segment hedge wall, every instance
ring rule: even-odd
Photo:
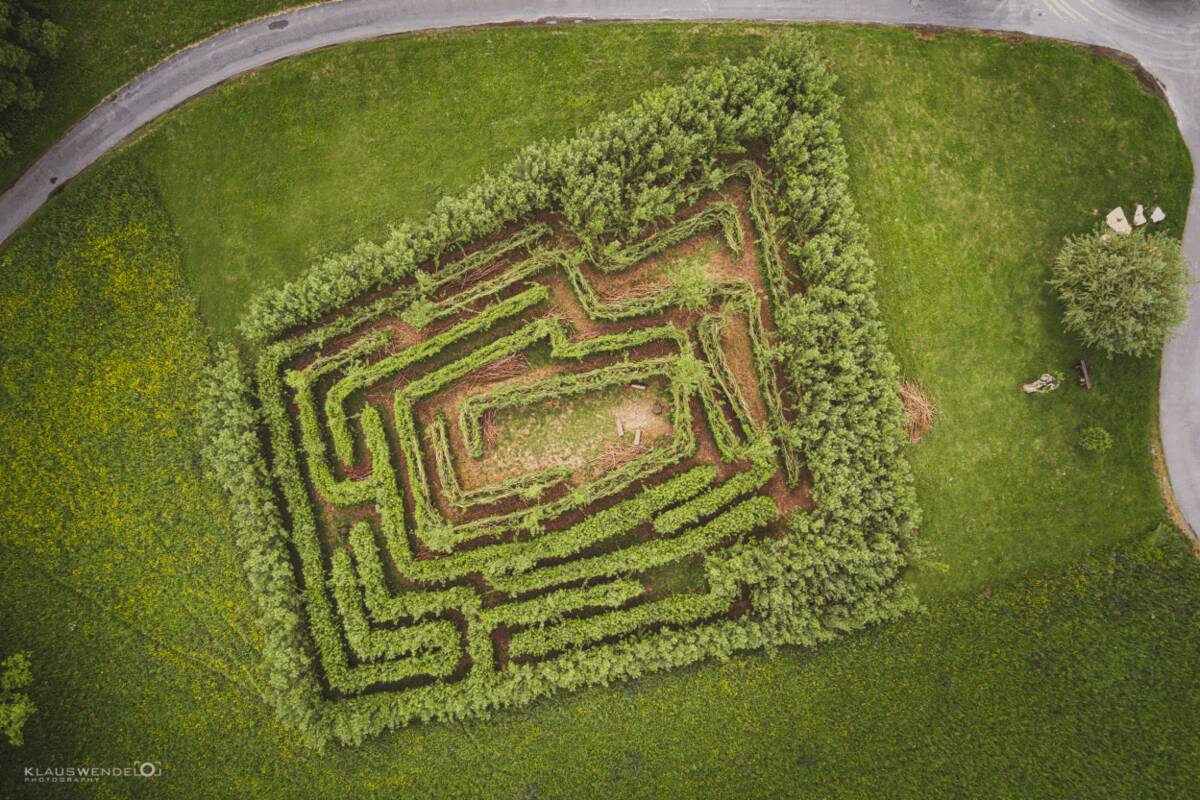
[[[444,198],[423,222],[398,224],[386,238],[316,264],[302,278],[256,297],[240,330],[260,357],[252,390],[228,348],[215,361],[208,400],[209,462],[232,498],[250,581],[262,607],[273,700],[282,718],[305,731],[311,741],[356,743],[374,732],[416,720],[462,718],[574,687],[623,679],[749,648],[812,644],[911,611],[917,602],[900,578],[919,519],[909,471],[903,459],[896,370],[872,295],[873,269],[847,187],[846,155],[840,140],[832,76],[813,55],[806,37],[772,43],[759,57],[694,73],[679,85],[650,92],[625,113],[607,115],[569,140],[535,144],[458,196]],[[291,436],[280,368],[292,354],[392,312],[420,328],[461,312],[505,284],[487,285],[453,305],[438,299],[440,290],[487,264],[526,250],[531,257],[511,267],[526,276],[575,264],[540,248],[552,233],[541,221],[462,259],[463,248],[541,214],[554,216],[600,270],[616,270],[701,230],[717,231],[732,251],[745,247],[728,205],[719,205],[679,230],[654,225],[734,178],[746,181],[774,331],[750,321],[758,373],[782,377],[782,395],[764,380],[773,448],[756,437],[738,454],[727,422],[725,456],[752,458],[750,470],[714,486],[715,470],[701,466],[653,486],[562,531],[543,531],[544,512],[528,514],[526,538],[458,551],[461,534],[436,531],[435,511],[419,500],[416,516],[441,558],[415,559],[408,546],[404,502],[390,464],[381,464],[369,487],[340,487],[331,474],[318,476],[328,491],[373,492],[380,519],[352,528],[345,550],[324,554],[311,519],[293,514],[290,532],[282,524],[272,480],[293,510],[309,503]],[[644,603],[633,575],[686,557],[702,559],[707,593]],[[683,350],[674,360],[675,425],[691,429],[688,392],[730,391],[728,366],[712,368]],[[755,492],[775,474],[774,457],[782,458],[790,486],[807,470],[814,509],[790,513],[780,537],[747,537],[779,518],[775,501]],[[485,608],[474,590],[460,584],[436,591],[391,593],[381,552],[411,581],[433,584],[475,572],[513,602]],[[437,678],[398,688],[393,683],[424,670],[433,677],[448,675],[446,610],[466,619],[462,650],[472,667],[462,679]],[[412,486],[425,482],[416,436],[398,409],[396,421]],[[583,549],[643,525],[663,535],[613,552],[585,555]],[[457,378],[465,368],[451,363],[396,392],[396,404]],[[316,425],[316,400],[306,397],[300,411],[307,456],[326,450]],[[493,670],[492,626],[519,626],[506,667]],[[345,419],[330,411],[334,454],[349,463],[356,448]],[[363,414],[372,457],[388,448],[375,410]],[[384,358],[353,368],[363,381],[394,366]],[[541,319],[512,336],[554,336],[555,323]],[[286,376],[302,393],[327,364]],[[612,616],[564,618],[582,605],[618,609]],[[257,439],[264,421],[273,441],[270,472]],[[751,611],[734,616],[716,613],[746,593]],[[401,289],[365,304],[350,305],[365,293],[401,284]],[[477,360],[499,357],[508,339],[482,346]],[[369,625],[387,619],[413,626],[409,634]],[[705,353],[719,340],[720,323],[711,322]],[[263,402],[262,421],[247,399],[254,391]],[[302,589],[290,565],[293,554],[301,564]],[[627,486],[644,475],[616,475]],[[742,293],[743,311],[758,302]],[[516,402],[499,392],[489,402]]]

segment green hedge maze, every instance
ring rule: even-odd
[[[848,201],[829,78],[799,39],[774,46],[759,59],[698,74],[564,143],[540,144],[460,198],[447,199],[424,227],[400,226],[383,245],[367,244],[315,266],[302,280],[258,297],[243,328],[255,363],[248,374],[232,347],[220,348],[206,402],[210,463],[231,497],[250,582],[263,610],[271,696],[280,714],[319,745],[332,737],[346,743],[409,721],[459,718],[529,701],[556,689],[606,682],[751,648],[816,642],[908,610],[914,602],[897,579],[916,519],[906,467],[900,457],[894,370],[869,292],[870,269]]]

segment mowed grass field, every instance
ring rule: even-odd
[[[838,76],[855,193],[879,268],[878,296],[903,373],[926,387],[941,411],[933,433],[910,449],[934,565],[911,574],[931,613],[821,649],[755,656],[549,700],[488,722],[414,727],[348,750],[312,755],[275,722],[257,694],[257,632],[222,499],[201,472],[192,422],[198,375],[208,340],[230,337],[250,293],[298,274],[310,261],[428,210],[440,195],[462,188],[536,138],[562,136],[692,67],[747,55],[787,29],[767,25],[657,25],[490,29],[399,38],[313,53],[234,82],[168,116],[72,185],[2,251],[0,445],[11,477],[0,485],[0,651],[33,650],[38,707],[22,750],[0,749],[0,794],[73,795],[80,787],[23,785],[19,766],[162,761],[162,778],[92,787],[95,794],[270,795],[394,792],[510,797],[711,795],[1144,796],[1149,786],[1176,795],[1198,786],[1200,693],[1187,681],[1200,650],[1200,570],[1177,537],[1147,534],[1166,518],[1151,460],[1158,376],[1155,362],[1105,361],[1063,336],[1045,276],[1062,236],[1097,224],[1093,209],[1158,202],[1180,232],[1192,168],[1168,111],[1119,66],[1069,46],[954,33],[923,40],[906,31],[828,25],[810,29]],[[1086,423],[1108,427],[1117,447],[1100,457],[1080,453],[1073,438]],[[1073,385],[1071,363],[1083,354],[1099,362],[1099,388],[1087,394]],[[1026,398],[1018,385],[1049,369],[1067,379],[1055,395]]]

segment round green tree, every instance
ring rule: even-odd
[[[1094,233],[1068,238],[1056,259],[1050,284],[1056,288],[1065,307],[1064,322],[1066,329],[1080,338],[1085,345],[1103,350],[1110,355],[1124,354],[1137,357],[1157,352],[1167,334],[1185,319],[1190,278],[1178,240],[1161,233],[1147,233],[1141,228],[1126,236],[1102,229]]]

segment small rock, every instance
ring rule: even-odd
[[[616,421],[616,429],[618,438],[624,437],[624,426],[622,421],[619,417]]]
[[[1139,226],[1146,224],[1147,220],[1144,212],[1144,208],[1142,204],[1137,204],[1134,215],[1134,225]]]
[[[664,410],[664,405],[660,402],[655,402],[652,410],[655,415],[661,415]]]
[[[1150,220],[1156,223],[1161,222],[1166,216],[1165,212],[1159,207],[1155,206],[1151,213]]]
[[[1132,228],[1129,223],[1122,208],[1118,207],[1110,211],[1106,217],[1106,224],[1112,229],[1119,234],[1126,235],[1132,232]]]
[[[1022,386],[1023,390],[1026,394],[1041,393],[1047,393],[1055,390],[1058,386],[1058,380],[1055,375],[1048,373],[1044,373],[1036,380]]]

